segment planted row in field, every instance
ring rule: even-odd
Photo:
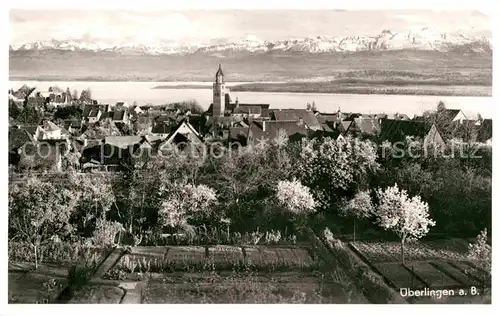
[[[456,244],[454,242],[444,243],[433,243],[427,244],[423,242],[416,242],[405,245],[405,259],[408,261],[415,261],[439,259],[448,260],[466,260],[466,254],[457,250]],[[400,262],[401,260],[401,244],[397,242],[350,242],[350,245],[356,249],[360,253],[369,261],[373,263]]]
[[[426,285],[420,281],[420,280],[401,264],[393,263],[381,263],[377,264],[374,264],[374,266],[391,284],[397,291],[401,288],[423,289]]]
[[[314,262],[306,250],[301,248],[295,247],[291,248],[279,247],[251,246],[247,247],[226,246],[218,245],[220,246],[202,247],[197,246],[183,247],[155,247],[151,250],[145,249],[145,247],[135,250],[130,254],[125,255],[120,259],[115,268],[129,273],[136,272],[150,272],[204,270],[209,270],[213,269],[222,270],[253,268],[272,270],[280,269],[309,268],[313,266]]]
[[[429,287],[434,288],[442,288],[440,287],[449,288],[460,287],[461,283],[453,279],[429,263],[425,262],[419,263],[412,263],[406,266],[414,273],[423,280],[426,282]]]

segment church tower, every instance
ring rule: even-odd
[[[221,64],[219,64],[219,67],[216,73],[215,77],[215,81],[213,85],[213,103],[212,112],[213,116],[223,116],[225,111],[225,95],[226,91],[224,79],[224,75],[221,68]]]

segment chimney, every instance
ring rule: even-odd
[[[235,108],[239,108],[239,104],[238,97],[236,97],[235,104]]]
[[[262,129],[265,133],[266,129],[266,121],[264,121],[266,120],[262,121]]]

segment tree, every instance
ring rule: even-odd
[[[318,205],[318,208],[322,210],[328,210],[337,205],[341,198],[345,196],[349,192],[356,192],[358,187],[366,186],[367,176],[378,169],[376,146],[371,141],[349,138],[338,141],[328,137],[325,138],[303,139],[300,146],[292,146],[291,155],[293,169],[293,175],[305,185],[311,188],[313,196]]]
[[[485,227],[481,232],[476,238],[475,242],[468,245],[468,258],[474,262],[476,266],[477,266],[483,270],[485,274],[484,279],[491,276],[491,263],[492,259],[491,254],[491,247],[488,243],[487,229]]]
[[[94,231],[93,230],[93,235],[91,239],[94,245],[107,247],[115,244],[116,235],[123,231],[123,227],[120,223],[116,222],[110,222],[102,218],[98,218],[96,223],[96,227]]]
[[[436,109],[438,113],[439,112],[447,110],[446,109],[446,107],[443,101],[439,101],[439,102]]]
[[[81,120],[82,118],[82,111],[79,106],[73,105],[70,106],[60,107],[55,111],[54,115],[54,119],[67,120]]]
[[[281,205],[285,206],[291,213],[298,215],[304,213],[309,213],[314,211],[315,203],[314,199],[311,194],[309,188],[301,184],[300,181],[293,179],[295,180],[289,181],[279,181],[277,185],[276,193],[276,197]]]
[[[343,205],[342,210],[344,216],[353,216],[353,238],[355,242],[356,223],[356,219],[368,218],[373,214],[375,209],[370,196],[370,192],[367,190],[361,191],[355,194],[355,196]]]
[[[212,213],[211,207],[217,200],[217,195],[213,189],[205,185],[196,185],[177,183],[165,185],[163,192],[163,202],[159,211],[159,219],[161,224],[168,227],[180,229],[189,234],[193,233],[193,225],[199,224],[216,215]]]
[[[79,97],[78,91],[75,89],[74,88],[72,95],[71,95],[73,100],[78,100],[78,95]]]
[[[16,184],[9,192],[9,234],[14,238],[18,238],[31,244],[34,250],[35,268],[38,269],[38,251],[40,246],[50,241],[54,236],[61,237],[66,237],[72,233],[73,228],[70,222],[71,215],[76,205],[77,201],[70,190],[63,186],[58,187],[48,182],[44,182],[36,178],[30,177],[27,182],[20,184]]]
[[[291,181],[279,181],[276,188],[276,195],[279,205],[283,206],[288,211],[293,214],[300,229],[305,223],[307,216],[315,211],[315,201],[308,187],[301,184],[298,180],[295,179]]]
[[[110,180],[107,176],[98,174],[90,176],[89,175],[71,174],[70,179],[74,198],[78,201],[76,209],[73,219],[77,227],[80,227],[81,231],[86,230],[89,222],[101,219],[105,220],[107,212],[109,211],[116,200]]]
[[[429,218],[429,208],[427,203],[422,201],[419,195],[410,198],[405,190],[400,190],[396,183],[393,187],[389,187],[384,190],[379,188],[377,191],[378,205],[375,212],[376,216],[376,223],[386,230],[391,230],[395,232],[401,240],[401,253],[403,265],[405,263],[404,252],[405,242],[419,239],[427,234],[431,226],[435,226],[435,222]]]

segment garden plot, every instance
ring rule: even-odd
[[[434,288],[453,288],[460,287],[461,283],[451,278],[435,267],[429,263],[425,262],[421,262],[419,263],[411,263],[407,265],[408,269],[409,269],[426,283],[429,287]]]
[[[294,248],[280,247],[251,246],[253,247],[244,247],[245,255],[245,263],[255,266],[274,266],[293,267],[297,268],[304,267],[310,267],[314,262],[305,248],[292,247]]]
[[[480,269],[469,264],[466,262],[460,261],[458,262],[452,262],[451,264],[462,272],[466,274],[467,276],[471,276],[471,281],[474,283],[478,283],[476,282],[482,280],[485,276],[484,272]]]
[[[116,286],[90,285],[88,285],[75,292],[72,299],[67,303],[76,304],[119,304],[121,300],[125,293],[123,290]]]
[[[405,247],[405,259],[408,261],[419,261],[439,259],[440,260],[466,260],[466,254],[456,241],[442,240],[441,241],[408,243]],[[399,262],[401,259],[401,244],[398,242],[350,242],[350,245],[356,249],[360,253],[369,261],[373,263],[394,262]]]
[[[381,263],[377,264],[374,264],[375,268],[388,280],[397,291],[401,288],[421,289],[427,286],[418,279],[409,271],[401,264],[397,263]]]
[[[139,247],[134,247],[131,253],[132,255],[143,256],[158,258],[164,258],[168,252],[169,248],[170,247],[158,246],[146,246],[148,247],[142,246],[137,246]]]
[[[257,275],[242,273],[232,273],[226,276],[211,272],[199,273],[193,280],[186,276],[180,276],[162,279],[158,278],[150,279],[146,288],[143,293],[143,302],[156,304],[171,303],[349,303],[349,298],[340,285],[333,283],[320,283],[317,277],[302,274],[286,275],[279,274]]]
[[[182,246],[178,246],[176,247],[170,247],[165,258],[166,263],[169,263],[175,265],[183,264],[190,265],[198,265],[207,263],[207,256],[205,247],[195,246],[184,247]]]
[[[220,265],[232,265],[239,264],[244,262],[244,258],[243,253],[241,247],[231,246],[212,246],[214,247],[209,247],[208,252],[208,256],[209,260],[215,264]]]
[[[431,264],[435,266],[435,267],[449,275],[454,279],[460,282],[461,284],[466,285],[472,285],[470,277],[465,274],[458,269],[446,262],[440,261],[432,261]]]
[[[64,277],[55,277],[31,272],[29,273],[9,272],[8,277],[8,303],[15,303],[26,304],[45,303],[55,299],[67,284],[67,279]]]

